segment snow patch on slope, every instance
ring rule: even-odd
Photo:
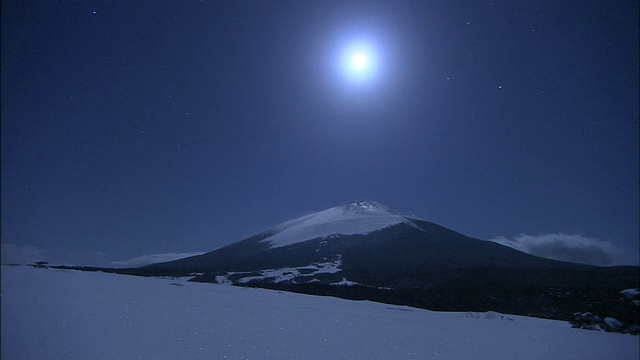
[[[403,222],[410,222],[407,217],[390,209],[383,205],[375,202],[359,201],[336,207],[286,222],[275,228],[275,234],[263,240],[270,243],[272,248],[282,247],[305,241],[337,234],[346,235],[365,234]]]
[[[329,284],[331,285],[338,286],[351,286],[362,285],[356,282],[350,281],[343,277],[341,281]]]
[[[269,282],[277,283],[286,282],[297,283],[296,279],[313,278],[314,275],[319,274],[333,274],[341,271],[340,267],[342,263],[340,259],[329,262],[312,264],[304,267],[272,269],[264,270],[260,271],[260,275],[243,277],[237,281],[239,284],[245,284],[255,280],[261,281],[269,279],[273,279]],[[240,274],[243,273],[233,272],[228,276]],[[220,282],[216,276],[216,280],[220,283],[225,283],[224,281]]]
[[[620,291],[621,294],[625,296],[626,299],[633,300],[637,298],[640,298],[640,289],[636,289],[632,288],[631,289],[627,289]]]

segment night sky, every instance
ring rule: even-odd
[[[41,250],[76,262],[109,261],[156,253],[208,251],[245,238],[290,219],[355,200],[368,199],[474,237],[487,239],[560,234],[604,242],[629,255],[638,252],[638,85],[638,5],[636,1],[425,1],[34,1],[12,0],[2,1],[2,242]],[[344,70],[344,56],[352,47],[365,45],[369,72],[360,77]]]

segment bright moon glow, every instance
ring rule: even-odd
[[[366,70],[368,63],[368,59],[366,55],[362,53],[358,53],[353,56],[351,60],[351,64],[354,70],[357,71],[362,71]]]
[[[377,55],[375,50],[369,43],[355,43],[343,49],[340,62],[341,69],[348,81],[359,83],[370,79],[377,73]]]

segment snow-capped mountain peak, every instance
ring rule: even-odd
[[[276,227],[273,235],[262,240],[270,243],[272,248],[282,247],[309,240],[339,234],[344,235],[365,234],[403,222],[410,222],[409,218],[379,203],[370,201],[354,201],[349,203],[295,219],[284,223]]]
[[[376,202],[366,201],[360,200],[362,201],[353,201],[346,204],[344,206],[351,209],[356,209],[371,210],[376,209],[389,210],[389,208],[384,205],[381,204]]]

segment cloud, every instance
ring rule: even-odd
[[[28,245],[19,245],[12,243],[7,243],[3,242],[1,245],[1,264],[32,264],[38,261],[45,261],[47,257],[47,250]]]
[[[537,256],[557,260],[601,266],[629,264],[637,264],[637,260],[625,255],[624,251],[610,242],[592,238],[584,237],[580,235],[569,235],[560,233],[558,234],[550,234],[535,236],[520,234],[511,239],[501,236],[490,240],[497,243]]]
[[[200,255],[204,254],[204,252],[194,252],[192,253],[173,253],[155,254],[139,256],[137,257],[122,261],[115,261],[111,262],[111,266],[127,268],[130,267],[139,267],[148,265],[156,263],[166,262],[188,257]]]

